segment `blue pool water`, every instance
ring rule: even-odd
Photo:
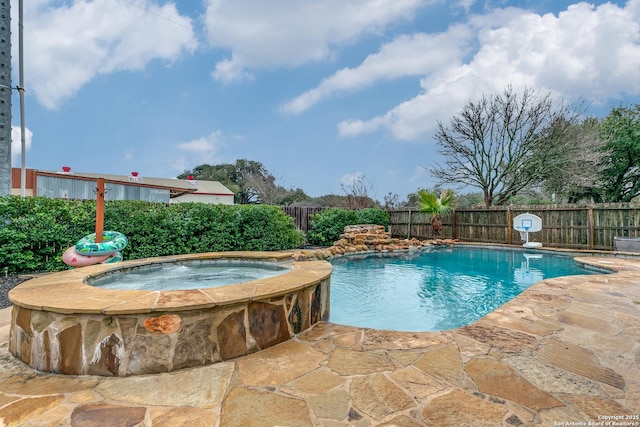
[[[370,256],[363,258],[342,257],[332,261],[330,321],[339,324],[380,329],[408,331],[427,331],[446,330],[466,325],[477,320],[512,299],[533,284],[546,278],[595,273],[577,265],[571,257],[539,252],[535,253],[518,250],[500,250],[456,247],[437,249],[412,256],[391,257],[387,256]]]

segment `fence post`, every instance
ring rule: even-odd
[[[457,212],[454,207],[453,211],[452,226],[452,239],[456,239],[457,237]]]
[[[588,246],[590,250],[594,250],[594,226],[593,207],[590,206],[588,209]]]
[[[512,243],[512,215],[511,206],[509,206],[506,211],[507,215],[507,244],[511,245]]]
[[[410,239],[411,237],[411,227],[412,211],[410,207],[408,210],[408,226],[407,235],[407,239]]]

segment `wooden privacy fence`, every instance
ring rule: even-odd
[[[299,207],[281,206],[282,210],[288,215],[293,218],[297,229],[305,232],[309,232],[309,224],[311,215],[312,215],[328,208],[317,207],[319,208],[309,207]]]
[[[513,229],[513,218],[522,213],[532,213],[542,218],[542,231],[530,234],[530,238],[547,246],[577,249],[613,250],[613,236],[640,237],[640,207],[624,204],[596,204],[586,206],[562,205],[500,206],[488,208],[457,208],[451,213],[442,217],[442,237],[458,239],[465,241],[495,243],[517,244],[521,242],[519,233]],[[429,215],[414,209],[390,209],[390,231],[394,237],[428,239],[433,238]]]
[[[517,244],[521,242],[519,233],[513,229],[513,218],[522,213],[532,213],[542,218],[542,231],[530,234],[530,239],[542,243],[547,246],[577,249],[613,250],[613,236],[640,237],[640,207],[626,204],[596,204],[587,206],[569,205],[545,205],[457,208],[451,213],[442,217],[443,226],[442,238],[455,238],[464,241],[495,243]],[[427,239],[433,238],[429,215],[414,208],[389,210],[390,220],[390,230],[393,237]],[[294,207],[282,207],[283,211],[294,219],[297,229],[308,232],[310,216],[328,208]]]

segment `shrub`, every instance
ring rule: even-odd
[[[357,224],[375,224],[384,226],[385,230],[389,225],[390,220],[388,212],[384,210],[377,208],[365,208],[357,211],[358,220]]]
[[[118,231],[126,235],[130,244],[123,251],[124,259],[134,259],[178,254],[241,250],[284,250],[298,247],[302,241],[300,233],[296,230],[293,220],[278,207],[259,205],[211,205],[199,203],[181,203],[169,205],[137,201],[106,201],[105,206],[104,229]],[[62,270],[68,267],[60,261],[62,253],[84,236],[95,232],[95,201],[68,201],[43,197],[27,198],[7,196],[0,198],[0,268],[7,266],[11,273],[21,273]]]
[[[301,242],[300,234],[297,231],[293,219],[284,213],[279,207],[263,205],[236,205],[236,219],[240,237],[237,248],[237,250],[255,251],[266,251],[288,249],[299,246]]]

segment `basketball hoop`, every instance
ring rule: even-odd
[[[541,218],[533,214],[525,213],[526,214],[521,214],[515,217],[513,223],[513,229],[519,232],[524,248],[538,248],[542,246],[542,244],[538,242],[533,242],[529,241],[530,233],[542,231],[542,225]]]
[[[520,230],[519,231],[520,237],[522,242],[526,242],[527,240],[528,233],[526,231]]]

